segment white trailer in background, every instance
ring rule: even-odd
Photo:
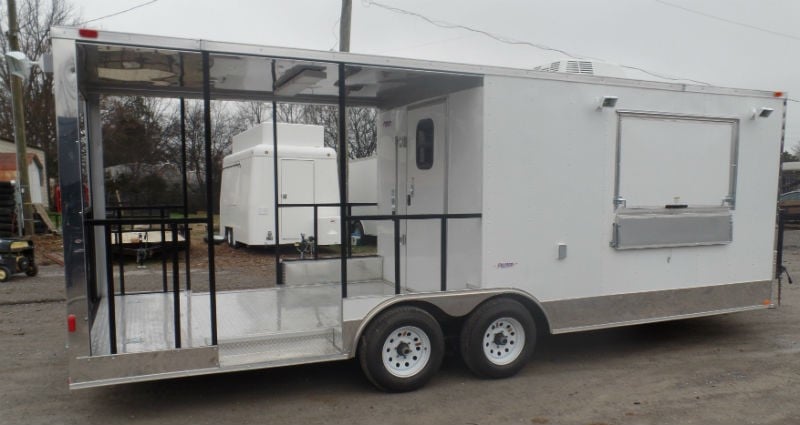
[[[348,198],[350,203],[356,204],[360,203],[371,204],[376,204],[378,188],[377,171],[378,160],[376,155],[368,157],[350,160],[348,164]],[[353,222],[353,233],[357,230],[363,235],[370,236],[377,236],[378,223],[370,220]],[[352,211],[353,215],[370,215],[379,213],[376,205],[374,206],[353,206]]]
[[[232,153],[224,158],[220,196],[220,231],[230,245],[276,245],[275,224],[273,127],[271,122],[265,122],[233,137]],[[339,202],[338,185],[338,176],[335,150],[324,146],[323,126],[277,123],[280,204],[335,204]],[[280,244],[289,244],[299,242],[302,234],[307,238],[314,235],[313,208],[309,207],[280,208]],[[318,243],[322,245],[339,244],[339,207],[318,207]]]
[[[416,389],[432,379],[444,358],[444,332],[454,332],[466,365],[480,377],[509,377],[525,366],[541,332],[562,333],[770,308],[780,287],[775,265],[776,205],[786,99],[785,93],[644,81],[579,74],[512,69],[62,28],[53,28],[52,37],[64,226],[69,361],[71,388],[358,358],[367,377],[381,389],[399,391]],[[175,255],[172,292],[128,293],[117,290],[105,243],[120,221],[91,218],[105,216],[101,118],[98,93],[203,98],[205,129],[211,129],[211,99],[261,100],[337,107],[339,153],[347,146],[347,107],[377,107],[378,215],[348,215],[346,197],[339,206],[342,219],[378,222],[378,256],[348,258],[340,221],[341,258],[282,262],[278,287],[265,278],[263,287],[246,291],[216,290],[214,262],[208,264],[208,292],[182,287]],[[248,185],[242,196],[261,196],[253,211],[272,214],[276,192],[283,202],[339,202],[329,185],[337,182],[323,152],[309,159],[298,152],[323,148],[291,145],[279,148],[280,170],[272,170],[268,127],[261,126],[252,145],[226,159],[225,166],[240,168],[239,178],[229,173],[223,189]],[[164,219],[159,223],[170,228],[201,222],[213,233],[213,217]],[[245,233],[252,244],[268,240],[269,221]],[[296,200],[289,183],[297,179],[316,194]],[[83,200],[84,176],[90,176],[91,212]],[[251,217],[243,213],[224,225],[235,230]],[[281,175],[280,190],[270,189],[270,172]],[[339,175],[347,175],[346,155],[338,157]],[[246,170],[264,170],[263,176],[244,178]],[[298,223],[287,238],[309,229]],[[346,194],[347,179],[339,179],[339,193]],[[85,127],[86,148],[78,142]]]

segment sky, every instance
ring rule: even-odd
[[[574,56],[641,68],[656,74],[696,80],[718,86],[788,92],[790,98],[800,99],[800,57],[796,52],[800,51],[800,2],[793,0],[479,0],[353,0],[351,43],[351,52],[456,62],[530,68],[569,57],[560,52],[523,45],[503,43],[481,34],[457,28],[440,28],[418,17],[381,8],[377,3],[418,13],[432,20],[461,25],[488,32],[507,40],[523,41],[560,50]],[[338,49],[338,24],[341,0],[233,0],[219,1],[197,0],[156,0],[150,4],[119,15],[86,23],[86,27],[117,31],[321,50]],[[149,0],[68,0],[86,21],[144,4]],[[800,102],[789,102],[785,148],[789,150],[800,142]],[[624,72],[631,78],[658,79],[627,67]]]

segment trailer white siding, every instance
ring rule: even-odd
[[[448,131],[447,212],[451,214],[480,212],[482,207],[483,191],[483,119],[483,88],[476,88],[451,94],[448,98]],[[481,219],[465,219],[463,220],[449,220],[448,225],[448,245],[447,272],[449,286],[456,289],[481,287]]]
[[[728,284],[738,282],[771,281],[777,168],[781,137],[780,126],[751,118],[753,107],[781,108],[782,99],[749,98],[603,85],[486,76],[485,83],[485,126],[483,224],[484,286],[518,286],[544,302],[622,294]],[[733,241],[726,245],[619,251],[609,246],[615,217],[614,198],[617,116],[614,109],[597,110],[597,101],[606,94],[620,97],[616,109],[739,119],[739,144],[736,208],[730,211],[733,222]],[[684,171],[696,176],[696,185],[705,185],[705,174],[725,172],[719,166]],[[557,256],[559,243],[567,244],[568,256],[560,261]],[[718,157],[692,162],[692,168],[719,161]],[[635,171],[644,179],[654,178],[647,167]],[[650,163],[661,158],[635,157],[637,163]],[[714,194],[721,184],[712,179]]]

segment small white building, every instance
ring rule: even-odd
[[[46,168],[44,164],[44,152],[39,149],[27,147],[28,167],[28,175],[30,184],[31,202],[42,204],[46,207],[49,206],[49,200],[47,188],[47,179]],[[0,139],[0,181],[16,181],[18,178],[17,173],[16,154],[16,150],[14,142]]]

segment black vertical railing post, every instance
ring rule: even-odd
[[[191,266],[190,267],[191,233],[191,228],[189,223],[184,223],[184,240],[185,262],[185,285],[187,291],[191,290],[191,276],[190,272]]]
[[[172,261],[173,304],[174,328],[175,348],[181,348],[181,321],[180,317],[181,313],[180,304],[180,293],[179,276],[178,257],[177,234],[177,223],[172,223],[170,227],[172,247],[169,251],[171,253]],[[168,251],[164,250],[162,252],[166,253]]]
[[[778,225],[777,244],[776,248],[777,252],[776,259],[775,278],[779,278],[783,271],[783,249],[784,233],[785,223],[783,210],[778,209]]]
[[[276,65],[274,59],[271,64],[272,88],[273,93],[272,102],[272,123],[273,145],[273,181],[274,203],[274,224],[275,246],[274,250],[276,277],[275,278],[276,284],[282,284],[282,276],[280,252],[280,239],[279,206],[280,201],[278,180],[279,176],[278,146],[277,115],[277,101],[275,97],[276,83],[277,82]]]
[[[318,232],[318,208],[317,204],[314,204],[313,209],[313,230],[314,236],[313,247],[314,251],[313,258],[318,260],[318,250],[319,246],[318,241],[319,237]]]
[[[119,257],[119,264],[120,286],[120,292],[123,296],[125,293],[124,266],[124,249],[122,237],[122,226],[121,224],[117,226],[118,233],[117,234],[117,249]],[[121,208],[117,210],[117,218],[121,220],[122,214],[122,210]]]
[[[440,229],[441,227],[441,254],[440,252],[441,260],[441,291],[447,291],[447,218],[443,216],[441,219]]]
[[[213,165],[211,153],[211,101],[210,58],[208,51],[202,52],[203,72],[203,96],[205,164],[207,225],[209,284],[210,309],[211,345],[218,345],[217,332],[217,313],[215,271],[214,241],[213,202],[213,190],[212,171]]]
[[[351,234],[353,230],[350,226],[350,222],[349,217],[352,216],[352,206],[348,204],[347,207],[347,215],[348,219],[346,223],[346,229],[347,229],[346,233],[347,253],[347,257],[350,258],[352,257],[352,236]]]
[[[106,259],[107,271],[106,292],[108,316],[110,354],[117,354],[116,333],[115,293],[114,284],[113,262],[110,257],[111,253],[111,230],[109,226],[105,225],[103,227],[104,231],[106,248]]]
[[[187,159],[186,132],[185,107],[185,99],[180,97],[180,126],[181,148],[182,191],[183,211],[184,218],[188,218],[189,213],[188,196],[188,182]],[[185,222],[184,227],[185,263],[186,263],[185,272],[186,289],[191,291],[190,260],[190,225]],[[183,70],[182,68],[181,79],[183,78]],[[181,65],[183,68],[183,61]]]
[[[160,229],[160,244],[162,248],[161,250],[162,270],[162,288],[163,292],[167,292],[168,290],[167,267],[166,252],[167,241],[166,237],[164,219],[164,209],[160,207],[159,216],[161,220]]]
[[[339,182],[340,214],[340,235],[341,283],[342,287],[341,292],[342,298],[347,298],[347,254],[346,250],[349,243],[349,236],[347,233],[347,223],[349,220],[349,216],[346,206],[348,202],[347,183],[347,161],[348,155],[346,119],[346,96],[345,67],[345,63],[339,63],[338,72],[338,141]]]
[[[775,278],[779,279],[782,274],[784,270],[783,265],[783,254],[784,236],[785,222],[784,211],[779,208],[778,211],[778,222],[777,249],[775,272]],[[779,280],[777,294],[777,305],[780,306],[782,301],[782,285]]]
[[[400,277],[401,270],[400,259],[401,259],[400,252],[400,225],[399,218],[393,218],[394,236],[394,261],[395,289],[395,294],[400,294],[401,290]]]

